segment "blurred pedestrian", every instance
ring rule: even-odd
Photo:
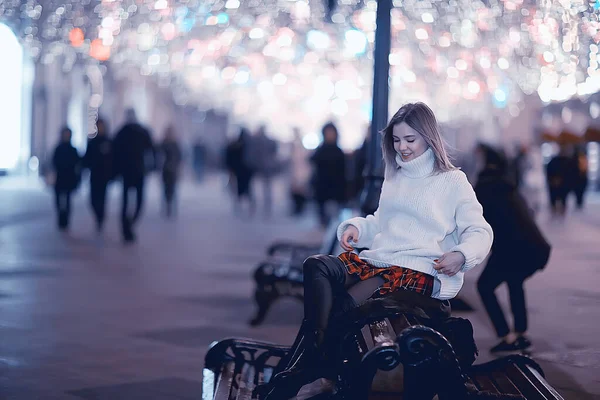
[[[241,209],[245,198],[249,204],[249,213],[252,214],[255,212],[256,203],[253,195],[251,185],[254,173],[252,169],[247,163],[247,159],[246,154],[248,150],[248,145],[250,138],[250,134],[247,128],[242,127],[238,137],[227,145],[225,152],[225,161],[226,167],[229,173],[229,180],[234,188],[234,208],[237,214]]]
[[[491,349],[491,353],[525,350],[531,346],[531,342],[526,335],[528,324],[524,287],[524,281],[540,269],[544,268],[549,259],[551,247],[541,233],[526,204],[513,182],[508,177],[507,161],[502,154],[490,147],[482,144],[476,149],[476,155],[481,161],[483,168],[479,174],[475,190],[477,197],[483,208],[483,215],[493,229],[494,237],[490,256],[484,270],[480,276],[477,285],[478,291],[500,341]],[[512,313],[514,318],[514,328],[511,332],[494,291],[504,281],[508,286]]]
[[[512,161],[510,166],[512,177],[517,189],[521,189],[523,183],[524,177],[526,173],[529,168],[528,155],[528,148],[524,145],[521,144],[517,146],[516,154]]]
[[[123,239],[126,243],[135,241],[135,235],[133,231],[133,226],[140,216],[144,198],[144,183],[146,174],[155,167],[155,156],[152,141],[148,130],[138,123],[135,111],[129,108],[126,112],[126,123],[117,133],[113,141],[114,161],[116,171],[123,179],[123,194],[121,218]],[[128,211],[129,193],[133,189],[136,194],[136,205],[133,215]]]
[[[546,177],[548,186],[551,211],[553,215],[564,215],[566,211],[566,199],[570,189],[569,177],[572,177],[572,173],[573,169],[572,164],[572,159],[570,156],[570,150],[566,145],[562,145],[559,154],[551,159],[546,168]]]
[[[582,209],[584,204],[584,196],[588,183],[588,162],[585,147],[578,147],[575,150],[573,155],[572,164],[573,176],[571,180],[571,189],[574,193],[576,197],[576,204],[578,209]]]
[[[277,142],[266,135],[266,126],[260,126],[257,130],[254,136],[250,137],[245,155],[245,162],[253,171],[262,184],[263,198],[263,204],[265,215],[270,216],[272,212],[273,194],[272,181],[277,171]]]
[[[198,135],[192,149],[193,153],[193,169],[195,177],[198,182],[202,181],[204,175],[206,160],[206,146],[199,134]]]
[[[302,142],[302,137],[298,128],[294,128],[294,139],[291,145],[290,168],[290,193],[293,205],[292,212],[292,216],[299,216],[303,214],[305,206],[310,194],[310,180],[312,172],[312,168],[309,159],[310,155],[308,150],[304,146]]]
[[[172,126],[169,126],[166,130],[163,142],[160,146],[160,151],[162,162],[162,176],[164,192],[165,215],[168,219],[172,216],[176,192],[177,182],[179,178],[182,158],[182,154],[180,146],[177,140],[175,132]]]
[[[324,228],[328,225],[330,218],[327,211],[327,203],[333,201],[340,207],[345,199],[346,184],[345,161],[345,154],[338,145],[338,138],[339,136],[337,128],[333,123],[329,122],[322,127],[323,142],[317,149],[311,158],[315,168],[314,184],[315,196],[318,206],[320,223]]]
[[[90,170],[90,202],[96,221],[96,227],[98,232],[102,231],[105,219],[106,199],[107,185],[113,177],[113,162],[112,141],[108,136],[107,127],[105,121],[99,118],[96,124],[96,135],[88,141],[87,149],[83,159],[83,165]]]
[[[64,127],[61,131],[59,143],[55,149],[52,161],[56,176],[54,185],[55,193],[55,201],[57,212],[59,229],[63,231],[68,229],[70,220],[71,210],[71,194],[78,186],[80,182],[81,172],[80,158],[77,151],[71,143],[72,131],[68,127]]]

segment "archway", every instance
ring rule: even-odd
[[[9,27],[0,22],[0,44],[3,60],[0,64],[0,115],[0,171],[12,171],[21,167],[25,167],[30,155],[31,125],[31,94],[33,79],[33,62],[25,59],[23,49],[17,38]]]

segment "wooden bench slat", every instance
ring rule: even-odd
[[[385,317],[385,319],[373,322],[369,326],[373,340],[375,346],[382,345],[386,345],[393,344],[395,340],[395,335],[389,319]]]
[[[540,390],[544,393],[546,393],[547,397],[550,399],[564,400],[562,396],[545,380],[537,370],[531,367],[527,366],[526,371],[527,374],[531,374],[532,379],[538,388]]]
[[[363,354],[367,352],[372,349],[375,345],[371,332],[370,327],[366,325],[361,328],[362,337],[366,347],[364,350]]]
[[[236,400],[250,400],[255,386],[254,382],[256,371],[254,366],[249,364],[244,364],[241,371]]]
[[[216,387],[214,400],[229,400],[233,381],[234,377],[235,363],[233,362],[226,362],[223,366],[219,375]]]
[[[504,372],[500,371],[493,371],[491,375],[496,385],[501,392],[507,394],[522,394],[519,389],[515,384]]]
[[[492,378],[486,374],[480,374],[482,375],[477,375],[471,378],[476,381],[476,385],[481,391],[485,391],[496,392],[497,390]]]
[[[478,389],[480,389],[480,388],[476,381],[471,378],[471,377],[467,375],[466,377],[467,383],[471,384],[472,385]]]
[[[551,399],[542,393],[522,369],[512,363],[507,365],[506,369],[506,373],[509,378],[518,386],[524,396],[529,400],[544,400]]]

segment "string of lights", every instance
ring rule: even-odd
[[[177,104],[196,104],[227,108],[235,116],[251,115],[261,119],[284,111],[290,119],[317,118],[329,113],[339,117],[351,115],[363,121],[369,121],[376,1],[342,0],[329,3],[317,0],[0,0],[0,21],[10,26],[22,40],[30,55],[43,64],[53,62],[59,54],[63,56],[66,71],[77,59],[110,64],[117,73],[127,74],[132,70],[156,78],[160,85],[172,88]],[[517,107],[523,96],[537,93],[544,102],[563,101],[576,96],[585,96],[600,90],[598,55],[600,37],[599,0],[395,0],[392,15],[392,50],[390,56],[391,103],[416,98],[427,101],[448,117],[470,112],[475,104],[489,104],[497,109]]]

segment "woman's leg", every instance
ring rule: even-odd
[[[355,275],[349,274],[343,262],[336,257],[325,255],[316,255],[308,258],[304,263],[304,302],[305,318],[309,329],[318,332],[317,345],[321,345],[336,298],[342,301],[346,300],[350,301],[352,306],[367,300],[384,282],[383,278],[377,277],[362,281]],[[342,304],[343,309],[349,304]]]
[[[515,278],[507,281],[509,290],[511,309],[514,319],[514,331],[518,334],[523,334],[527,331],[528,325],[526,303],[524,288],[524,280]]]
[[[335,257],[326,255],[316,255],[308,258],[303,264],[304,276],[304,311],[306,323],[309,330],[318,332],[317,344],[321,344],[322,339],[328,323],[330,313],[333,307],[335,297],[343,294],[346,288],[357,282],[358,278],[347,273],[345,266],[342,261]]]
[[[503,270],[504,266],[492,254],[484,270],[479,277],[477,284],[478,291],[484,305],[499,338],[505,338],[510,332],[507,322],[494,291],[501,283],[505,281],[505,275]]]

